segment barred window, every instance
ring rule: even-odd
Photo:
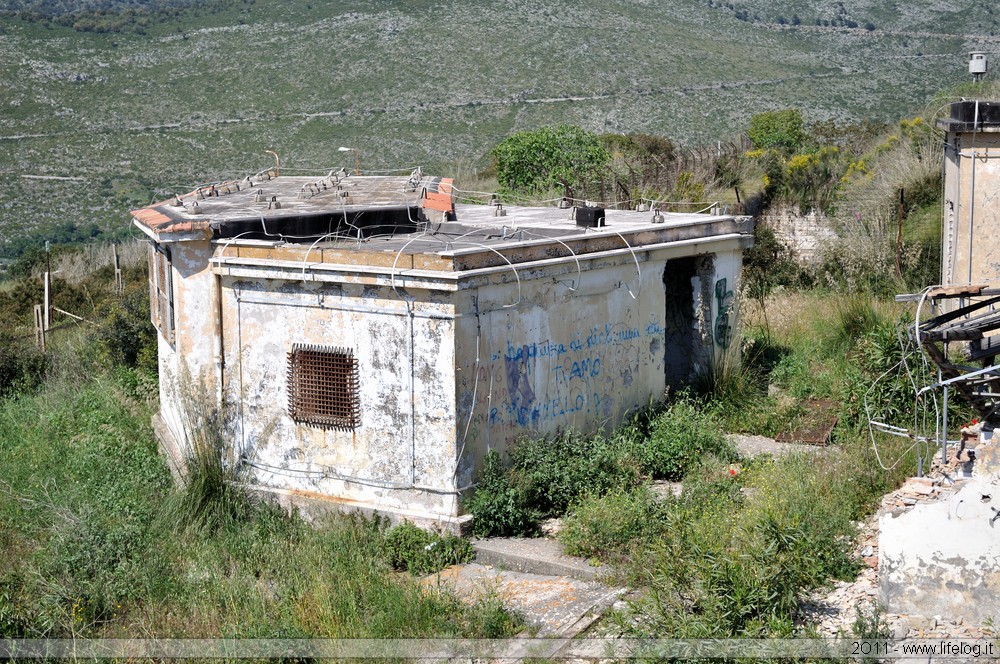
[[[288,353],[288,366],[287,375],[289,402],[288,407],[290,415],[294,421],[323,428],[343,430],[356,430],[360,425],[359,380],[358,362],[351,349],[298,344]]]
[[[151,241],[148,252],[150,300],[150,312],[151,322],[168,343],[173,344],[175,339],[174,316],[174,302],[172,286],[172,266],[170,254],[168,249]]]

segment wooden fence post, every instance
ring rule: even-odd
[[[46,331],[45,318],[43,310],[43,305],[36,304],[34,307],[35,325],[35,336],[36,344],[41,351],[45,352],[45,333]]]

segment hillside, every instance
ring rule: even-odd
[[[753,112],[790,106],[802,108],[807,120],[891,120],[926,103],[937,90],[965,80],[964,52],[996,45],[994,9],[980,0],[961,13],[929,0],[888,6],[881,2],[821,3],[813,0],[747,5],[705,0],[504,1],[470,4],[455,2],[324,2],[317,0],[240,1],[213,12],[192,9],[148,27],[145,34],[101,34],[9,16],[0,20],[0,71],[5,87],[0,114],[0,257],[21,251],[28,236],[56,233],[76,239],[111,229],[127,234],[128,208],[205,181],[257,170],[272,163],[264,150],[276,149],[285,168],[329,168],[352,160],[335,150],[342,145],[359,148],[365,169],[428,167],[468,173],[480,166],[488,149],[512,130],[565,121],[602,133],[638,131],[662,134],[685,144],[713,143],[742,129]]]

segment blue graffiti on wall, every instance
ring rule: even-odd
[[[652,317],[648,323],[640,327],[616,323],[597,325],[563,340],[547,339],[518,344],[510,339],[503,341],[503,350],[491,353],[492,364],[484,372],[484,377],[491,375],[507,384],[490,383],[487,419],[489,426],[508,428],[537,428],[545,422],[579,414],[597,418],[608,418],[613,414],[615,401],[620,391],[630,387],[644,354],[663,347],[658,343],[638,345],[643,337],[663,341],[666,332],[658,319]]]

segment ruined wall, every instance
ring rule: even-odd
[[[972,479],[956,492],[936,502],[918,504],[909,512],[895,512],[880,517],[879,575],[883,602],[890,613],[930,616],[940,615],[961,616],[971,624],[983,624],[1000,619],[1000,530],[993,520],[996,513],[993,509],[1000,501],[1000,480]]]
[[[773,206],[760,217],[760,223],[773,230],[777,239],[794,252],[795,259],[803,264],[811,264],[820,260],[823,245],[837,237],[828,217],[820,211],[813,210],[803,215],[797,205],[782,204]]]
[[[949,135],[950,141],[960,152],[947,148],[945,156],[945,195],[943,228],[942,275],[943,283],[960,284],[970,282],[970,215],[971,219],[971,282],[1000,279],[1000,133],[992,132]]]
[[[224,325],[228,399],[235,407],[231,421],[238,448],[254,469],[255,480],[264,486],[297,490],[386,510],[449,515],[458,513],[453,477],[455,465],[454,340],[452,307],[435,294],[399,291],[407,300],[400,299],[390,288],[352,283],[316,283],[224,277],[223,282]],[[293,421],[288,412],[287,355],[295,343],[350,348],[359,363],[361,425],[354,431],[326,429]]]
[[[725,353],[735,339],[735,295],[741,262],[739,247],[693,256],[691,246],[638,252],[639,271],[631,253],[583,262],[579,276],[573,262],[547,270],[520,271],[520,302],[511,272],[500,272],[488,283],[469,283],[460,295],[457,336],[457,401],[459,444],[465,450],[458,479],[461,486],[470,485],[487,450],[507,451],[520,436],[550,434],[560,429],[590,430],[618,426],[627,412],[663,395],[670,356],[687,360],[688,375],[704,368],[711,355]],[[689,280],[687,312],[672,312],[677,305],[665,293],[666,267],[691,270],[680,278]]]

